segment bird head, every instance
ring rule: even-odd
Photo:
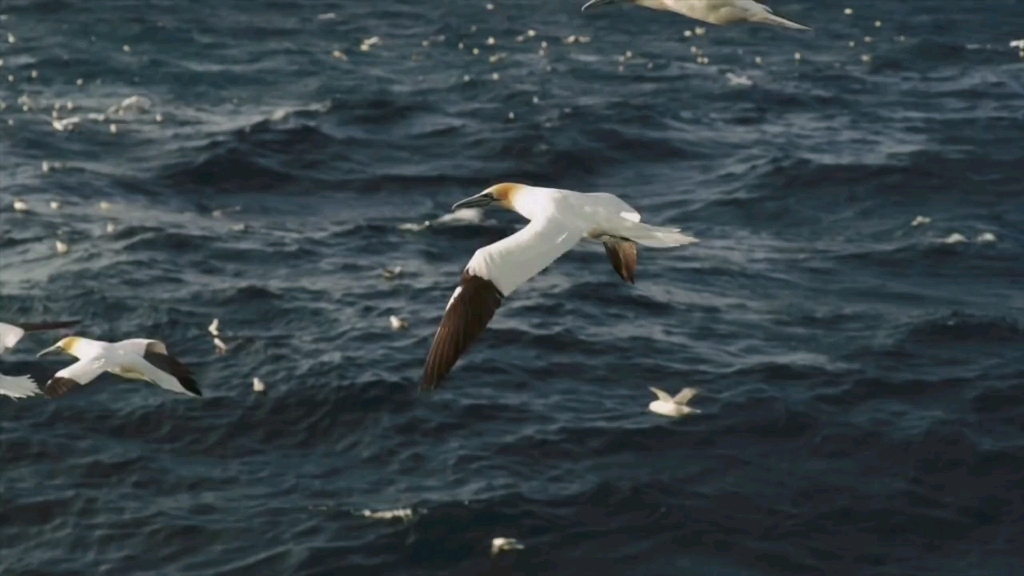
[[[517,193],[526,186],[521,184],[513,183],[500,183],[489,188],[478,194],[455,203],[452,207],[453,211],[458,209],[478,207],[485,207],[493,204],[497,204],[506,209],[510,210],[514,210],[514,199]]]
[[[74,350],[81,339],[76,336],[69,336],[62,339],[52,346],[43,350],[37,354],[37,358],[46,354],[54,352],[64,352],[75,356]]]

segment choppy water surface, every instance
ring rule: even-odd
[[[1024,59],[1008,43],[1024,36],[1024,6],[1015,0],[772,1],[776,13],[813,27],[812,33],[744,26],[684,35],[700,23],[635,7],[613,6],[579,14],[580,1],[464,0],[429,2],[11,0],[2,3],[0,89],[0,301],[6,322],[81,317],[81,335],[111,340],[137,336],[158,337],[192,367],[206,395],[193,400],[109,376],[57,402],[0,400],[0,574],[181,574],[1013,574],[1023,572],[1024,457]],[[453,202],[503,180],[619,194],[655,224],[677,224],[703,241],[678,250],[642,250],[636,286],[619,281],[598,246],[579,246],[508,299],[485,335],[436,394],[415,392],[422,361],[458,274],[475,249],[513,232],[523,223],[515,214],[489,213],[482,220],[407,227],[443,216]],[[34,357],[55,335],[33,334],[4,356],[0,370],[47,378],[69,360]],[[695,417],[673,421],[648,412],[648,388],[700,387]],[[516,537],[527,548],[492,560],[488,547],[495,536]],[[229,352],[218,357],[205,326],[217,317]],[[408,520],[363,517],[362,510],[412,510]],[[75,131],[57,131],[51,123],[56,105],[59,120],[79,116]],[[250,391],[254,375],[269,384],[265,397]],[[391,331],[389,315],[405,318],[409,330]],[[383,279],[384,266],[403,266],[396,280]]]

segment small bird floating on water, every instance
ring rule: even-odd
[[[591,0],[582,7],[583,11],[594,7],[617,2],[625,2],[660,11],[671,11],[701,21],[718,25],[728,25],[743,22],[759,23],[809,31],[810,28],[774,15],[771,9],[753,0]]]
[[[611,265],[624,281],[634,283],[637,264],[637,244],[658,248],[674,247],[699,242],[696,238],[687,235],[674,228],[651,226],[640,222],[640,214],[617,196],[606,193],[584,193],[512,183],[502,183],[455,204],[452,209],[487,206],[495,204],[518,213],[531,221],[523,229],[495,243],[477,250],[464,269],[459,285],[451,296],[425,362],[421,386],[425,390],[437,388],[464,352],[483,331],[505,298],[519,286],[543,270],[584,238],[602,242]]]
[[[389,323],[392,329],[396,331],[405,329],[408,327],[408,323],[404,320],[392,314],[389,318]]]
[[[222,356],[226,354],[229,348],[223,340],[218,337],[213,337],[213,343],[215,347],[215,351],[218,356]]]
[[[48,398],[60,397],[80,386],[86,385],[104,372],[109,372],[127,379],[146,381],[175,392],[193,396],[203,396],[196,381],[187,367],[169,353],[164,343],[150,339],[129,339],[114,343],[103,342],[82,337],[71,336],[62,339],[53,346],[40,352],[38,356],[53,352],[63,351],[79,359],[77,362],[57,372],[45,386],[44,393]]]
[[[19,326],[0,322],[0,354],[14,347],[26,333],[39,331],[61,329],[76,325],[78,320],[42,323],[26,323]],[[17,376],[7,376],[0,373],[0,394],[16,399],[37,395],[41,392],[34,380],[29,375]]]
[[[502,552],[525,549],[523,545],[513,538],[501,537],[492,538],[491,549],[491,554],[496,555]]]
[[[686,404],[698,393],[698,389],[694,388],[683,388],[674,398],[664,391],[653,387],[649,387],[651,391],[655,393],[658,399],[649,404],[649,411],[665,416],[678,417],[692,413],[698,413],[701,411],[690,407]]]

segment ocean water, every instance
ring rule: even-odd
[[[58,401],[0,399],[0,575],[108,575],[609,574],[635,575],[1010,575],[1024,573],[1024,59],[1009,43],[1024,36],[1024,5],[1018,0],[772,0],[775,13],[812,27],[811,33],[754,26],[717,27],[624,4],[579,13],[582,0],[314,1],[8,0],[0,4],[0,321],[82,319],[76,334],[100,339],[159,338],[194,371],[205,396],[191,399],[108,375]],[[580,245],[508,298],[483,336],[435,393],[417,392],[420,370],[446,302],[472,252],[519,229],[524,220],[504,211],[432,224],[457,201],[502,180],[620,195],[654,224],[680,226],[702,243],[672,250],[641,249],[637,284],[626,285],[613,273],[599,245]],[[38,332],[0,358],[0,372],[46,379],[71,360],[34,355],[61,335]],[[692,417],[671,420],[648,412],[649,388],[699,387]],[[490,541],[516,537],[525,549],[491,557]],[[229,350],[218,356],[206,327],[216,317]],[[59,121],[78,115],[74,131],[58,131],[51,122],[57,104]],[[362,513],[404,509],[405,517],[381,518]],[[392,331],[390,314],[408,321],[408,330]],[[265,396],[252,393],[254,376],[268,383]]]

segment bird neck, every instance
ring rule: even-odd
[[[65,350],[69,354],[80,359],[96,356],[102,353],[104,343],[86,338],[78,337],[74,337],[68,344]]]
[[[553,208],[553,200],[552,191],[546,189],[527,187],[523,187],[513,196],[510,199],[511,208],[518,213],[529,220],[532,220],[550,213]]]

